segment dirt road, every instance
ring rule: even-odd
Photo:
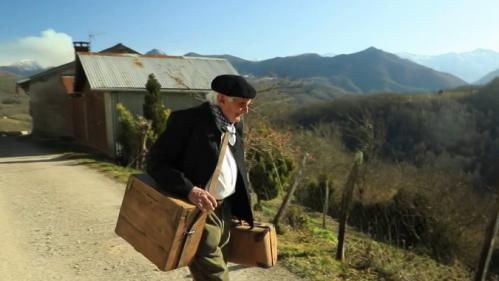
[[[191,280],[188,270],[182,269],[167,273],[159,271],[125,242],[114,234],[114,228],[125,187],[91,169],[66,159],[56,152],[50,151],[27,140],[0,137],[0,281],[38,281],[61,280],[75,281],[116,280],[152,281],[157,280]],[[294,280],[302,280],[279,266],[267,270],[256,268],[244,268],[230,264],[231,280],[271,280],[275,281]]]

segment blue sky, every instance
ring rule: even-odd
[[[143,53],[155,47],[173,55],[181,55],[191,51],[203,54],[230,54],[252,60],[305,53],[338,54],[357,52],[372,46],[394,53],[405,52],[430,55],[451,52],[463,52],[481,48],[499,51],[499,0],[425,0],[415,1],[339,0],[267,1],[213,0],[209,1],[173,0],[116,1],[100,0],[75,1],[47,0],[5,0],[0,3],[0,66],[21,59],[35,59],[46,65],[57,64],[72,57],[70,40],[88,40],[88,33],[95,33],[93,40],[93,50],[100,50],[120,42]]]

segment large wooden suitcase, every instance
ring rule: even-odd
[[[230,233],[230,237],[226,259],[230,262],[247,266],[255,266],[267,268],[274,266],[277,261],[277,240],[275,228],[272,224],[266,223],[260,223],[256,222],[253,228],[246,224],[241,224],[238,222],[232,222]]]
[[[116,226],[115,232],[133,246],[137,251],[141,253],[161,270],[166,271],[185,266],[191,261],[197,250],[206,218],[199,218],[206,215],[188,202],[161,191],[157,188],[152,178],[143,174],[130,176]]]

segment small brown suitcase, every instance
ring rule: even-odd
[[[200,212],[194,205],[157,189],[153,179],[146,175],[130,175],[116,226],[115,232],[133,246],[137,251],[141,253],[161,270],[166,271],[188,265],[197,250],[205,222],[204,213]]]
[[[277,261],[277,241],[275,228],[272,224],[255,222],[253,229],[247,224],[241,224],[238,222],[233,222],[230,232],[230,238],[227,255],[227,261],[247,266],[255,266],[267,268],[274,266]]]

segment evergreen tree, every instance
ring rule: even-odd
[[[154,75],[151,73],[145,86],[147,91],[144,98],[143,111],[145,119],[152,121],[152,130],[156,136],[160,134],[166,127],[166,122],[169,114],[166,108],[163,104],[160,92],[161,88],[161,84],[157,80]]]
[[[137,153],[139,140],[138,139],[138,131],[136,125],[136,120],[130,112],[126,108],[123,104],[119,103],[116,105],[116,109],[118,117],[118,129],[117,140],[121,147],[119,151],[119,159],[121,163],[125,165],[129,165],[134,157]]]
[[[270,200],[276,198],[282,190],[282,186],[287,183],[290,175],[294,168],[292,160],[286,157],[276,149],[272,151],[255,151],[254,160],[255,158],[255,165],[250,170],[249,175],[258,200],[259,205],[261,200]]]
[[[148,150],[155,141],[161,132],[164,131],[170,112],[163,104],[160,92],[161,85],[156,79],[154,74],[150,74],[146,86],[147,91],[144,97],[143,112],[144,116],[138,116],[134,117],[122,104],[118,104],[116,108],[118,115],[119,131],[117,139],[121,147],[119,154],[122,162],[128,166],[132,165],[137,168],[141,169],[144,165],[144,157]]]

